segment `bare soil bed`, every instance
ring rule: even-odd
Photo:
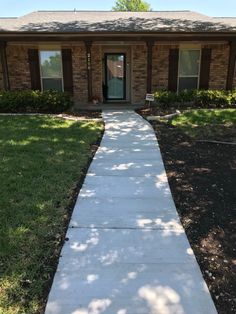
[[[176,128],[167,123],[153,122],[152,124],[155,130],[160,146],[171,189],[178,212],[205,279],[217,308],[219,314],[236,314],[236,145],[226,145],[198,142]],[[235,128],[232,128],[230,139],[236,141]]]

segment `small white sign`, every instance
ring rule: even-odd
[[[154,101],[155,100],[154,95],[155,94],[146,94],[146,101]]]

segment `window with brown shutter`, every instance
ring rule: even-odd
[[[30,71],[31,81],[31,89],[34,90],[41,90],[40,72],[39,59],[39,54],[38,49],[28,49],[28,58]]]
[[[168,89],[171,91],[175,92],[177,91],[178,69],[179,53],[179,49],[170,49],[169,52],[169,64],[168,83]]]
[[[72,58],[72,54],[71,49],[62,49],[62,65],[63,69],[64,87],[64,91],[71,93],[73,93],[73,77]]]
[[[208,89],[209,87],[210,70],[211,58],[211,48],[203,48],[201,52],[201,61],[200,76],[199,85],[199,89]]]

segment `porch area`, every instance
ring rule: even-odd
[[[90,111],[103,110],[123,110],[121,109],[128,110],[134,110],[143,108],[146,105],[144,104],[139,104],[125,103],[121,103],[118,102],[114,103],[100,103],[96,104],[90,103],[85,103],[81,104],[79,103],[74,106],[74,110],[86,110]]]
[[[139,108],[145,104],[145,93],[151,93],[157,90],[166,90],[177,92],[184,89],[217,89],[230,90],[236,87],[235,63],[236,53],[236,45],[234,41],[228,41],[216,36],[209,37],[177,37],[173,35],[165,38],[161,36],[126,36],[122,37],[118,36],[110,37],[102,36],[94,38],[89,36],[85,37],[78,35],[77,42],[73,37],[45,36],[39,36],[23,38],[19,37],[10,39],[0,40],[0,90],[21,90],[25,89],[40,90],[56,87],[72,95],[76,107],[89,110],[100,109],[114,109],[123,107],[133,109]],[[53,68],[57,59],[56,70]],[[92,104],[95,99],[99,104]],[[50,77],[52,71],[56,72]]]

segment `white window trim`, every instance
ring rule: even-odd
[[[199,89],[200,79],[200,75],[201,61],[201,57],[202,51],[200,47],[199,48],[189,47],[182,47],[179,49],[178,66],[178,72],[177,89],[177,93],[179,93],[179,79],[182,78],[198,78],[197,85],[197,89]],[[198,75],[180,75],[180,51],[184,51],[185,50],[190,51],[188,50],[195,51],[199,51],[199,60]]]
[[[43,86],[43,79],[61,79],[62,81],[62,92],[64,92],[64,81],[63,72],[62,55],[62,50],[57,48],[52,49],[51,50],[49,46],[46,50],[46,48],[42,49],[40,49],[38,50],[39,58],[39,63],[40,67],[39,65],[40,71],[40,78],[41,90],[44,91]],[[42,76],[41,61],[41,52],[42,52],[44,51],[48,52],[49,51],[60,51],[61,57],[61,76],[55,77],[48,77]]]

